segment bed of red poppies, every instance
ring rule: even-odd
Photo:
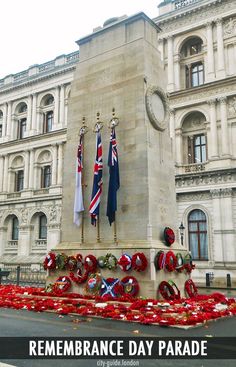
[[[0,285],[0,308],[7,308],[20,309],[37,312],[53,311],[59,314],[64,315],[72,313],[83,316],[109,318],[125,321],[138,322],[144,324],[155,324],[169,326],[196,326],[211,320],[223,317],[231,317],[236,315],[236,300],[233,298],[228,298],[220,293],[214,293],[210,295],[198,295],[193,298],[184,298],[173,301],[167,301],[126,297],[120,298],[117,300],[113,298],[97,296],[85,296],[75,293],[61,294],[50,292],[45,292],[44,288],[27,287],[23,287],[11,285]]]

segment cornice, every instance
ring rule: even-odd
[[[185,89],[178,91],[170,93],[169,94],[170,101],[172,106],[174,105],[174,108],[177,108],[178,104],[182,104],[186,105],[186,103],[191,105],[200,103],[214,97],[214,99],[228,96],[232,96],[236,94],[236,76],[232,76],[234,77],[229,77],[222,80],[217,80],[212,82],[206,83],[201,86],[193,88]]]
[[[48,72],[43,75],[30,77],[27,79],[21,82],[20,81],[16,83],[12,84],[9,86],[5,86],[0,88],[0,95],[5,94],[11,93],[12,91],[27,87],[35,84],[48,79],[51,79],[56,76],[60,75],[65,74],[68,72],[73,71],[76,67],[76,65],[74,65],[63,69],[54,71],[56,70],[55,69],[50,73]]]
[[[191,187],[210,185],[223,184],[232,184],[236,185],[236,172],[235,168],[230,168],[230,169],[210,171],[208,171],[193,173],[177,175],[175,176],[176,188]]]
[[[191,25],[191,29],[196,26],[198,26],[198,23],[206,23],[209,17],[212,21],[216,18],[226,16],[222,14],[224,10],[227,12],[235,9],[235,0],[212,0],[211,2],[202,0],[202,2],[197,2],[183,8],[169,12],[153,19],[156,24],[159,25],[162,30],[161,34],[167,32],[181,33],[181,28]]]
[[[27,145],[27,149],[30,149],[28,145],[26,144],[32,143],[37,140],[37,147],[35,147],[35,148],[39,148],[40,147],[39,143],[41,140],[45,142],[45,145],[52,145],[52,141],[47,144],[47,140],[55,136],[65,135],[66,137],[67,128],[62,128],[64,129],[55,130],[47,133],[30,136],[23,139],[17,140],[11,140],[0,144],[0,149],[14,146],[15,150],[17,150],[17,148],[22,146],[22,150],[23,152],[26,148]],[[60,144],[66,142],[66,140],[62,142],[60,140]],[[32,149],[34,149],[34,148],[33,146]]]

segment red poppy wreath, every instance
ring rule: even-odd
[[[55,269],[56,267],[56,254],[55,254],[52,252],[50,252],[50,254],[49,252],[45,258],[43,265],[45,270],[48,269]]]
[[[132,269],[133,269],[139,272],[145,271],[147,267],[148,263],[146,256],[145,257],[144,253],[135,253],[132,257],[131,263]]]
[[[164,232],[164,239],[166,243],[167,246],[171,246],[175,241],[175,235],[173,230],[169,227],[165,227]]]

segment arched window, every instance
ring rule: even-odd
[[[16,138],[18,139],[22,139],[26,137],[27,123],[27,106],[25,102],[21,102],[21,103],[17,105],[16,110],[17,125]]]
[[[41,105],[41,109],[43,116],[43,127],[42,132],[45,133],[51,132],[53,128],[54,112],[54,98],[52,94],[47,94],[42,98]]]
[[[182,126],[183,150],[183,164],[196,164],[200,165],[207,161],[207,142],[206,121],[206,117],[199,111],[193,111],[186,116],[183,121]]]
[[[192,211],[191,211],[188,217],[188,224],[189,244],[189,248],[191,252],[193,260],[208,260],[208,251],[207,228],[207,222],[205,213],[202,210],[196,209]]]
[[[203,46],[203,42],[201,38],[197,37],[192,37],[185,42],[182,47],[180,51],[180,55],[181,77],[181,81],[182,87],[190,88],[199,86],[204,84],[204,63]]]
[[[18,241],[19,233],[19,222],[17,217],[15,215],[12,219],[12,227],[11,236],[11,240],[16,241]]]
[[[39,217],[39,239],[43,239],[46,240],[47,238],[47,219],[45,214],[41,214]]]

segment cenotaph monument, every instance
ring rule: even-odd
[[[99,269],[103,277],[123,278],[127,273],[137,278],[140,286],[139,296],[156,298],[158,286],[162,280],[172,279],[183,293],[184,283],[187,277],[185,273],[169,272],[162,270],[156,271],[154,264],[155,255],[161,250],[166,251],[170,250],[164,242],[163,233],[165,227],[171,227],[177,236],[176,196],[175,191],[174,164],[171,151],[171,140],[169,134],[169,115],[166,94],[166,76],[158,48],[158,39],[159,27],[142,12],[129,17],[113,18],[89,35],[77,41],[80,49],[80,59],[74,75],[68,109],[67,141],[64,158],[62,224],[62,241],[54,249],[56,253],[62,252],[72,256],[80,253],[84,256],[91,254],[97,257],[111,253],[118,258],[123,254],[132,255],[137,252],[143,252],[148,260],[148,268],[143,272],[130,271],[125,274],[118,266],[115,270]],[[119,164],[120,187],[117,193],[117,207],[115,223],[110,226],[106,215],[109,172],[107,161],[111,130],[108,125],[114,115],[115,108],[115,117],[119,119],[119,124],[116,128],[116,136]],[[99,226],[95,227],[91,225],[89,210],[93,180],[93,170],[95,154],[95,139],[94,126],[98,119],[103,125],[101,132],[103,151],[103,188],[100,205]],[[78,227],[73,222],[73,214],[75,188],[76,156],[80,130],[83,123],[83,118],[88,131],[84,136],[83,159],[83,192],[84,208],[82,224]],[[176,240],[170,248],[175,253],[180,253],[184,256],[188,252]],[[53,281],[60,275],[66,275],[66,271],[60,272],[50,272],[48,281]],[[84,293],[84,284],[73,284],[73,292]]]

